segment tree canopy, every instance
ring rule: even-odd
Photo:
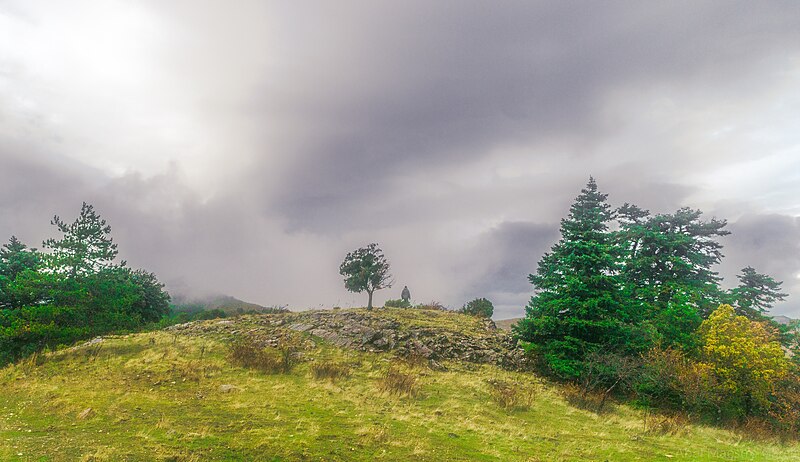
[[[591,391],[602,395],[600,407],[612,390],[625,389],[641,403],[660,403],[691,412],[708,412],[716,418],[741,418],[754,415],[769,417],[775,426],[795,429],[800,423],[778,412],[798,401],[774,384],[785,381],[787,390],[800,389],[800,377],[783,352],[797,350],[799,334],[790,327],[779,326],[764,313],[787,296],[779,291],[782,284],[750,267],[743,268],[738,288],[723,291],[715,267],[723,257],[719,238],[728,234],[725,219],[704,219],[701,211],[683,207],[675,212],[657,214],[628,203],[614,210],[607,204],[607,196],[599,192],[595,181],[591,178],[561,222],[561,238],[539,261],[536,273],[529,276],[534,293],[526,308],[526,317],[515,325],[514,333],[546,373],[560,379],[571,380],[582,389],[584,399]]]
[[[391,287],[393,282],[390,272],[390,266],[382,251],[375,242],[348,253],[339,269],[340,275],[344,276],[344,283],[347,290],[357,293],[366,291],[368,295],[368,303],[367,308],[371,310],[374,291]]]
[[[114,331],[135,329],[147,323],[157,322],[169,312],[169,296],[154,274],[143,270],[131,270],[124,262],[116,263],[117,247],[110,236],[111,228],[89,204],[83,203],[80,214],[73,223],[68,224],[56,216],[52,222],[62,234],[60,239],[51,238],[44,242],[45,253],[40,253],[22,243],[14,236],[0,250],[0,364],[46,347],[55,346],[91,336]]]
[[[50,253],[46,256],[49,268],[56,272],[71,278],[97,272],[103,269],[112,267],[118,253],[117,246],[110,237],[111,227],[95,211],[93,206],[84,202],[79,215],[74,222],[68,224],[56,215],[51,222],[64,235],[59,239],[50,238],[43,242],[44,249],[49,249]]]
[[[740,282],[739,286],[731,290],[731,297],[736,305],[737,311],[751,319],[761,319],[767,311],[773,307],[774,303],[784,300],[788,295],[780,292],[782,282],[775,281],[772,277],[757,272],[753,267],[747,266],[741,270],[741,274],[736,276]]]
[[[461,310],[462,313],[485,318],[491,318],[493,314],[494,308],[492,302],[485,298],[476,298],[465,304]]]

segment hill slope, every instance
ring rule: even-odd
[[[454,313],[391,309],[256,315],[194,323],[159,332],[107,338],[0,369],[0,460],[102,461],[131,460],[203,461],[208,460],[472,460],[495,461],[579,460],[786,461],[800,460],[800,447],[770,442],[751,442],[731,432],[651,416],[646,428],[642,413],[622,405],[601,416],[569,405],[559,389],[528,373],[512,372],[495,366],[515,353],[501,350],[507,336],[488,323]],[[270,374],[239,366],[228,353],[231,341],[273,344],[291,336],[299,338],[298,363],[290,372]],[[337,379],[314,378],[326,366],[337,366],[345,374]],[[399,361],[395,352],[412,349],[411,361]],[[393,377],[407,378],[411,385],[403,392]],[[515,390],[513,402],[503,390]]]

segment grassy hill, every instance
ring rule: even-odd
[[[355,310],[257,315],[192,323],[157,332],[111,337],[40,356],[0,369],[0,461],[96,461],[145,460],[184,461],[228,460],[545,461],[601,460],[620,461],[800,461],[800,445],[767,440],[753,441],[733,432],[651,415],[621,404],[600,415],[571,405],[569,391],[529,373],[509,371],[497,366],[516,357],[507,347],[508,334],[481,320],[449,312],[395,309]],[[291,352],[288,371],[276,366],[282,357],[248,357],[245,345],[275,345]],[[399,359],[396,353],[404,352],[409,359]]]

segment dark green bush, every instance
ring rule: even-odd
[[[460,311],[465,314],[481,317],[490,318],[492,317],[494,308],[492,302],[485,298],[477,298],[464,305],[464,307]]]
[[[412,304],[408,301],[401,299],[390,299],[385,302],[384,306],[388,308],[392,307],[393,308],[410,308]]]

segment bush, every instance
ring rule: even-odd
[[[48,347],[53,348],[59,345],[66,345],[112,331],[131,330],[137,327],[139,323],[124,314],[113,311],[97,311],[87,307],[39,305],[8,310],[0,310],[0,364],[12,362]]]
[[[390,299],[385,302],[384,306],[387,308],[409,308],[411,307],[411,303],[409,301],[401,299]]]
[[[460,312],[470,315],[479,317],[490,318],[492,317],[494,308],[492,302],[485,298],[477,298],[464,305]]]
[[[428,310],[445,311],[447,310],[447,308],[439,302],[435,301],[432,301],[426,304],[419,304],[413,307],[416,309]]]
[[[722,305],[702,323],[699,332],[701,336],[703,361],[709,364],[719,383],[719,393],[727,397],[743,415],[751,414],[758,407],[768,406],[768,398],[775,382],[786,377],[789,369],[789,363],[776,337],[776,333],[771,331],[766,324],[749,320],[743,316],[737,316],[731,305]]]
[[[717,410],[719,407],[716,393],[717,381],[709,365],[689,358],[680,350],[670,349],[653,348],[643,356],[644,364],[636,382],[633,387],[640,403],[648,406],[655,406],[675,410],[682,410],[697,414],[705,413]]]

